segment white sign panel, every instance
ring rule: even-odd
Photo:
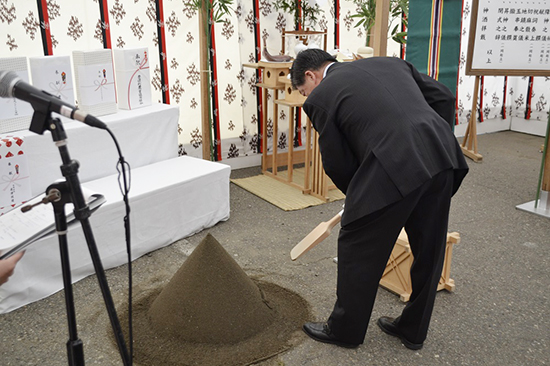
[[[550,70],[550,1],[546,0],[478,0],[477,19],[475,30],[475,43],[471,65],[471,69],[502,70]]]

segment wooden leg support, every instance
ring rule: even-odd
[[[476,162],[481,162],[483,157],[478,153],[477,142],[477,124],[476,119],[478,94],[480,81],[480,77],[476,75],[474,90],[474,94],[472,104],[472,109],[470,118],[461,147],[464,155],[469,158]]]
[[[410,269],[413,261],[413,257],[406,233],[402,230],[391,254],[385,270],[380,282],[381,286],[399,295],[401,301],[405,302],[409,301],[412,291],[412,287],[410,275]],[[450,277],[450,271],[453,245],[460,243],[460,235],[456,232],[452,232],[447,234],[447,240],[445,256],[443,268],[440,280],[438,286],[438,291],[445,289],[446,290],[452,292],[455,290],[455,283]]]

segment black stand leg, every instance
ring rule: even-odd
[[[40,113],[35,108],[35,114],[31,123],[31,131],[42,134],[45,130],[49,130],[55,143],[59,150],[62,160],[61,170],[66,182],[53,184],[48,189],[57,189],[60,194],[59,202],[54,202],[54,209],[56,221],[56,228],[58,232],[63,270],[63,278],[65,290],[70,339],[67,343],[67,347],[70,366],[79,366],[84,365],[82,341],[78,339],[75,315],[73,294],[66,234],[67,224],[63,206],[68,202],[73,202],[75,218],[80,221],[105,303],[119,351],[125,366],[133,364],[128,353],[121,328],[102,264],[88,218],[91,214],[84,197],[78,176],[78,162],[71,159],[67,148],[66,135],[60,120],[51,118],[50,113]]]
[[[69,366],[85,366],[82,341],[78,338],[72,284],[69,256],[67,241],[67,222],[65,212],[65,204],[70,201],[70,195],[66,182],[52,184],[47,190],[46,194],[51,197],[52,195],[58,197],[51,202],[54,208],[56,231],[58,235],[59,244],[61,259],[64,288],[69,335],[69,339],[67,343],[67,350]]]

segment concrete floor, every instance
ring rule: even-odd
[[[404,305],[397,296],[380,288],[365,343],[354,350],[318,343],[297,332],[298,344],[288,351],[258,364],[262,366],[333,365],[550,365],[550,306],[548,290],[550,286],[550,219],[515,209],[515,206],[535,199],[542,155],[539,151],[544,138],[512,132],[499,132],[478,137],[479,151],[483,156],[483,163],[469,162],[471,170],[453,201],[449,229],[460,233],[462,242],[454,247],[451,276],[457,285],[454,293],[439,291],[427,341],[421,351],[409,351],[396,339],[381,332],[373,322],[381,315],[397,316]],[[335,300],[336,265],[332,262],[336,252],[337,227],[329,238],[294,263],[289,258],[289,250],[320,222],[330,219],[341,207],[342,201],[286,213],[231,183],[231,216],[228,221],[136,260],[133,264],[135,296],[146,289],[166,283],[207,233],[211,232],[247,273],[297,292],[311,304],[314,320],[323,321],[329,315]],[[57,294],[0,317],[0,365],[68,365],[65,344],[68,339],[63,293]],[[123,365],[110,337],[111,330],[96,278],[92,276],[74,285],[79,337],[83,340],[86,365]],[[106,271],[115,303],[124,303],[126,296],[127,270],[122,267]],[[259,174],[258,167],[232,171],[233,178]]]

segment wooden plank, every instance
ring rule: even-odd
[[[259,87],[267,89],[277,89],[282,90],[284,87],[284,85],[276,86],[269,85],[264,83],[256,83],[256,86]]]
[[[468,149],[462,146],[461,147],[462,151],[465,156],[471,159],[475,162],[480,162],[483,160],[483,156],[481,154],[477,153],[476,153],[472,150],[468,150]]]
[[[296,188],[300,190],[304,189],[302,188],[304,187],[295,182],[289,182],[287,178],[281,175],[275,175],[270,172],[271,171],[267,171],[263,173],[263,174],[279,181],[288,185]]]
[[[275,103],[278,104],[290,107],[302,107],[303,103],[303,101],[290,101],[283,99],[278,99],[280,100],[276,100]]]
[[[295,165],[305,163],[305,156],[306,152],[304,148],[299,150],[294,150],[292,154],[292,163]],[[275,155],[276,157],[276,166],[281,167],[285,167],[288,162],[288,152],[279,152]],[[267,154],[266,163],[266,169],[272,169],[273,165],[272,163],[273,159],[273,154]]]
[[[374,41],[373,45],[374,51],[374,56],[387,56],[387,35],[389,22],[389,18],[390,0],[376,0],[376,11],[374,29]]]

